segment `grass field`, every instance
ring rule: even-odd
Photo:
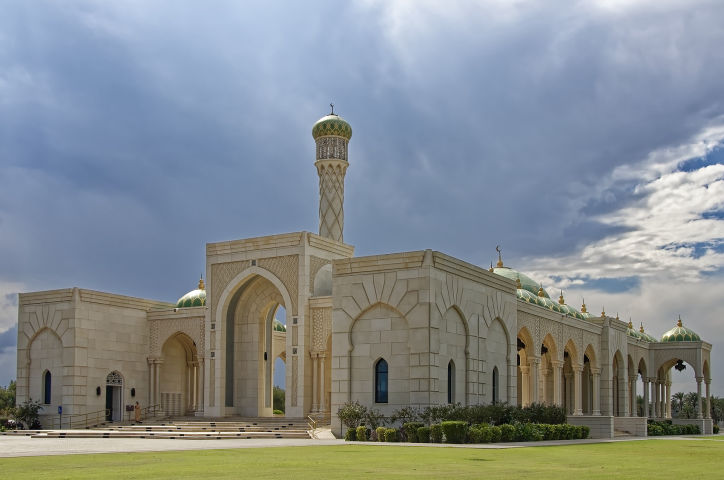
[[[127,453],[10,458],[0,459],[0,476],[11,479],[116,478],[268,478],[281,479],[357,478],[405,478],[426,479],[453,478],[457,479],[474,478],[596,479],[601,478],[631,479],[654,478],[658,479],[717,478],[724,478],[724,440],[716,439],[679,440],[652,440],[598,444],[497,449],[414,447],[359,445],[167,452],[157,453]]]

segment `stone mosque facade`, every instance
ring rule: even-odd
[[[433,250],[354,257],[354,247],[344,242],[344,186],[352,128],[334,112],[315,122],[312,132],[316,145],[316,167],[319,177],[319,234],[299,232],[206,244],[206,280],[174,304],[77,288],[19,294],[17,366],[17,401],[40,400],[47,418],[55,416],[60,405],[67,416],[106,410],[109,420],[122,420],[126,406],[137,401],[144,406],[157,406],[166,415],[271,417],[273,413],[272,386],[276,358],[285,361],[286,417],[328,416],[336,433],[342,429],[335,413],[344,403],[355,400],[388,415],[403,406],[425,406],[444,403],[485,404],[493,402],[526,405],[536,402],[565,406],[570,423],[591,425],[593,436],[610,437],[615,430],[645,435],[647,418],[671,418],[671,369],[688,366],[700,394],[696,423],[710,433],[711,346],[680,322],[659,338],[604,313],[595,315],[567,304],[562,295],[555,302],[538,282],[504,264],[500,256],[496,267],[484,268]],[[274,317],[280,306],[286,311],[285,326]],[[643,395],[646,412],[637,411],[636,394]],[[637,391],[638,380],[643,380],[644,391]]]

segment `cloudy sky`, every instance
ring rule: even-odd
[[[346,184],[346,241],[356,246],[356,255],[433,248],[486,267],[495,257],[495,245],[501,245],[506,264],[530,274],[555,294],[562,288],[568,302],[629,319],[657,337],[673,326],[678,315],[713,346],[714,394],[724,395],[724,342],[724,7],[723,1],[449,1],[254,2],[102,1],[31,2],[0,0],[0,265],[0,386],[15,376],[17,292],[76,286],[172,302],[194,286],[204,267],[204,243],[299,230],[317,231],[317,183],[311,125],[328,111],[330,100],[354,128]],[[691,370],[676,380],[685,391],[695,387]]]

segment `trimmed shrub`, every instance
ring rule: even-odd
[[[356,440],[359,441],[367,441],[367,430],[365,426],[358,426],[356,430]]]
[[[519,423],[514,426],[515,428],[514,441],[539,441],[543,439],[543,436],[537,424],[527,423]]]
[[[414,443],[418,442],[417,433],[418,429],[424,426],[424,424],[420,422],[410,422],[403,424],[402,429],[406,441]]]
[[[585,425],[583,425],[579,427],[581,431],[580,438],[582,439],[586,439],[589,437],[590,433],[590,427]]]
[[[715,434],[719,434],[720,430],[720,429],[719,425],[715,423],[713,426],[713,433]]]
[[[441,427],[445,438],[445,443],[464,443],[466,439],[468,424],[463,421],[446,421],[441,423]]]
[[[397,429],[391,428],[386,428],[385,431],[385,442],[397,442],[398,440],[398,434]]]
[[[347,429],[344,437],[345,441],[355,441],[356,439],[356,429],[351,427]]]
[[[470,443],[490,443],[492,439],[492,427],[488,424],[483,423],[470,426],[468,432],[469,433]]]
[[[385,442],[385,437],[386,427],[385,427],[379,426],[381,427],[377,427],[375,431],[376,431],[377,441],[381,442]]]
[[[501,426],[493,426],[490,428],[491,432],[491,442],[494,443],[501,441],[501,437],[502,433],[501,430]]]
[[[514,440],[515,432],[515,426],[508,424],[504,424],[499,426],[501,433],[500,442],[510,442]]]
[[[440,424],[434,424],[430,426],[430,438],[432,443],[442,443],[443,437],[443,432],[442,428]]]
[[[656,423],[649,423],[647,426],[647,432],[648,436],[659,436],[664,435],[664,428]]]
[[[430,441],[430,427],[424,426],[418,428],[416,433],[417,437],[417,442],[422,443],[429,443]]]

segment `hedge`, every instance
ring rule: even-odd
[[[367,441],[367,430],[365,426],[358,426],[356,430],[356,440],[359,441]]]
[[[403,431],[405,437],[405,441],[412,443],[418,443],[417,432],[419,428],[424,426],[424,424],[420,422],[408,422],[403,424],[402,429],[402,433]]]
[[[355,441],[356,439],[356,430],[357,429],[349,427],[351,428],[347,428],[344,439],[346,440],[344,441]]]
[[[442,443],[443,437],[443,433],[442,428],[440,424],[434,424],[430,426],[430,438],[432,443]]]
[[[384,442],[385,440],[385,435],[386,427],[381,426],[376,428],[377,441],[380,442]]]
[[[467,434],[468,426],[467,422],[461,421],[445,421],[441,423],[441,425],[444,437],[446,443],[453,443],[457,444],[461,443],[465,443]]]
[[[396,429],[392,428],[386,428],[384,438],[385,438],[385,442],[397,442],[398,440],[398,433]]]
[[[671,420],[667,420],[663,422],[653,421],[655,420],[649,420],[647,426],[647,434],[650,436],[679,435],[684,435],[701,434],[700,426],[691,424],[679,425],[672,424]]]
[[[418,428],[416,433],[417,437],[417,442],[422,443],[429,443],[430,441],[430,434],[431,428],[426,426],[422,426]]]

